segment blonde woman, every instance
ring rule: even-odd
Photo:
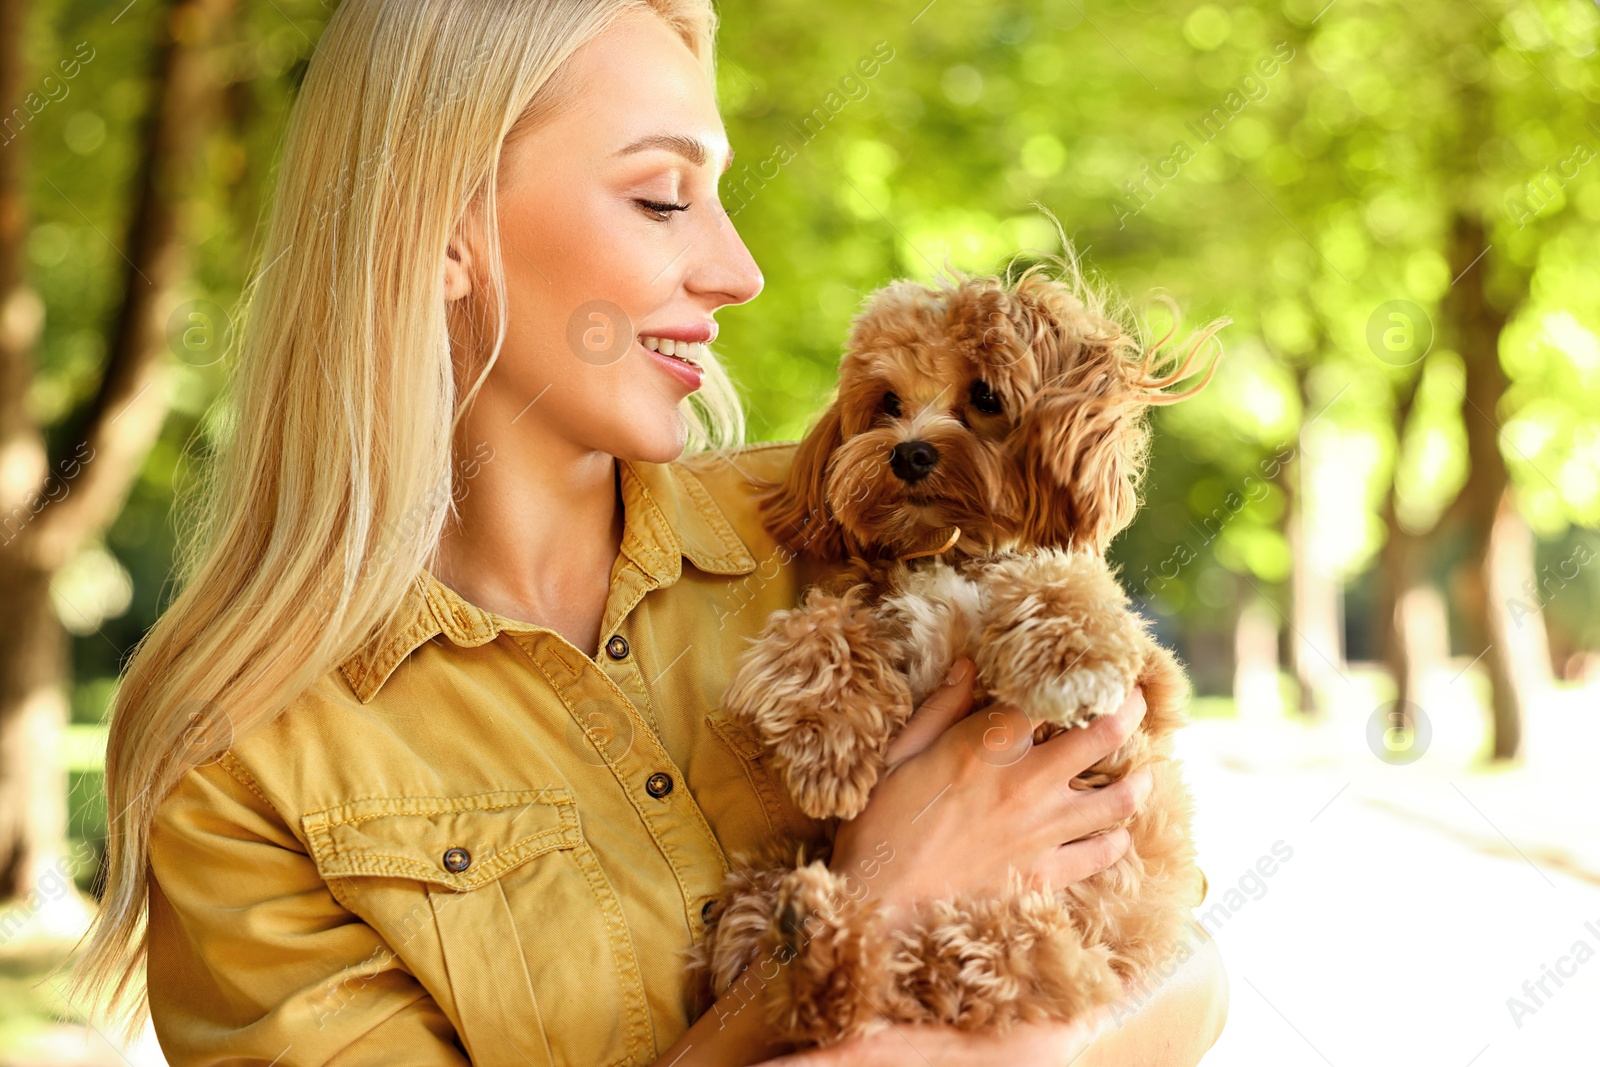
[[[209,489],[210,518],[185,565],[183,590],[131,662],[118,697],[106,772],[114,830],[104,906],[78,978],[137,1012],[144,972],[155,1029],[171,1064],[749,1064],[781,1055],[748,981],[714,1004],[684,975],[683,952],[703,934],[730,855],[782,836],[818,839],[823,829],[789,806],[753,739],[715,713],[737,653],[773,609],[793,604],[806,577],[759,526],[751,485],[783,474],[791,445],[743,447],[736,395],[709,349],[718,308],[754,299],[763,279],[718,201],[718,179],[732,157],[713,98],[714,12],[703,0],[344,0],[320,40],[296,105],[234,385],[224,458]],[[896,909],[928,895],[994,884],[1013,862],[1061,885],[1112,863],[1126,835],[1082,839],[1133,811],[1147,780],[1089,793],[1072,809],[1044,800],[1136,723],[1143,703],[1008,769],[977,763],[968,679],[959,678],[920,709],[868,811],[838,830],[834,867],[876,871],[869,888]],[[943,1064],[1096,1062],[1193,1063],[1218,1035],[1227,997],[1209,941],[1170,981],[1135,998],[1103,1028],[1027,1026],[999,1040],[934,1029],[892,1031],[790,1062]],[[929,782],[952,782],[955,802],[927,807]]]

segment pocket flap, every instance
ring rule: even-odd
[[[740,757],[748,761],[758,760],[765,752],[764,744],[752,726],[741,720],[735,718],[718,709],[706,715],[706,722]]]
[[[312,855],[324,877],[368,876],[410,878],[464,891],[488,884],[525,861],[549,851],[577,846],[582,841],[575,801],[564,787],[537,790],[505,791],[450,797],[401,796],[366,798],[304,815],[302,822]]]

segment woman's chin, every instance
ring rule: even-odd
[[[683,452],[688,442],[688,423],[680,412],[673,410],[643,424],[631,425],[626,439],[612,453],[618,457],[638,462],[667,463],[677,459]]]

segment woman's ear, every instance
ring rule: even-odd
[[[847,554],[844,532],[827,503],[825,491],[829,459],[842,441],[841,421],[837,400],[800,442],[785,480],[763,495],[761,506],[765,526],[779,542],[798,554],[827,559],[843,559]]]
[[[471,254],[464,239],[459,235],[449,241],[444,258],[444,295],[447,302],[455,302],[469,295],[473,289],[473,264]]]
[[[1022,536],[1029,544],[1067,548],[1078,547],[1102,554],[1112,538],[1131,522],[1138,508],[1138,490],[1148,438],[1143,405],[1124,397],[1053,389],[1037,394],[1016,430],[1023,475],[1027,480],[1027,511]]]
[[[478,286],[479,274],[477,250],[487,247],[488,236],[486,216],[482,193],[471,201],[460,217],[448,242],[443,260],[445,297],[448,302],[454,303],[472,294]]]

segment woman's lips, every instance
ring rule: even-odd
[[[673,356],[669,356],[646,347],[636,339],[635,345],[645,356],[692,391],[700,387],[704,373],[700,367]]]

